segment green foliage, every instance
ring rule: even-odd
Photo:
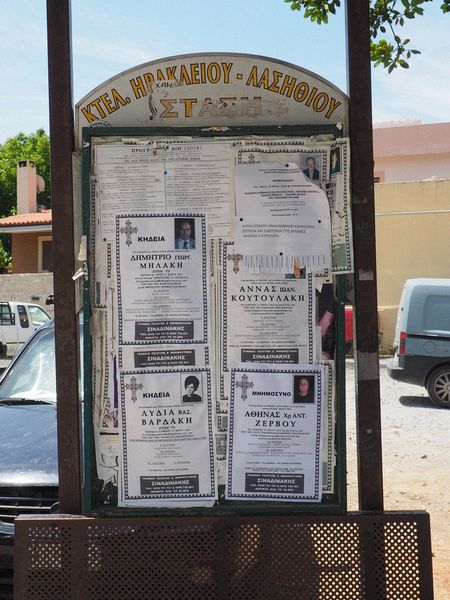
[[[415,54],[420,54],[419,50],[411,48],[409,39],[401,39],[397,32],[408,21],[424,14],[424,5],[434,0],[370,0],[369,12],[370,26],[370,45],[371,59],[375,66],[382,66],[388,69],[389,73],[398,67],[409,68],[409,59]],[[337,8],[341,6],[340,0],[284,0],[292,10],[303,11],[303,16],[318,24],[327,23],[329,14],[335,14]],[[440,8],[444,14],[450,12],[450,0],[442,0]]]
[[[11,257],[8,252],[3,245],[2,240],[0,240],[0,273],[2,273],[11,269]]]
[[[34,133],[27,135],[20,133],[6,140],[4,144],[0,144],[0,217],[8,216],[15,213],[16,207],[16,189],[17,161],[28,159],[35,161],[37,173],[42,176],[45,182],[45,190],[38,195],[38,203],[50,208],[51,199],[50,186],[50,142],[49,137],[43,129],[39,129]]]

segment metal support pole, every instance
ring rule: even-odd
[[[61,512],[76,514],[81,513],[81,470],[80,415],[78,393],[78,332],[75,313],[75,298],[72,277],[74,270],[73,197],[72,180],[72,157],[74,132],[72,90],[71,53],[71,29],[70,0],[47,0],[48,73],[49,79],[52,203],[53,239],[53,266],[54,278],[56,365],[58,408],[57,412],[59,471],[59,495]]]
[[[352,164],[351,174],[352,194],[353,240],[355,272],[354,280],[356,343],[355,360],[359,498],[360,510],[383,511],[383,489],[379,373],[378,350],[378,333],[376,267],[372,121],[371,102],[371,72],[369,38],[369,0],[346,0],[348,80],[349,84],[349,130],[351,142]]]

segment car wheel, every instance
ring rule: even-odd
[[[427,391],[433,403],[440,407],[450,408],[450,365],[444,366],[437,369],[431,373],[427,381]]]

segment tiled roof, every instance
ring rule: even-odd
[[[28,213],[11,216],[0,219],[0,226],[3,227],[32,226],[33,225],[52,225],[52,213],[51,209],[40,212],[32,213]]]

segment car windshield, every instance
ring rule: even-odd
[[[18,399],[16,400],[56,403],[55,345],[53,328],[47,328],[37,333],[29,345],[24,349],[11,369],[5,376],[0,385],[0,401]]]
[[[52,319],[40,306],[34,305],[29,305],[28,309],[31,319],[33,326],[39,326]]]

